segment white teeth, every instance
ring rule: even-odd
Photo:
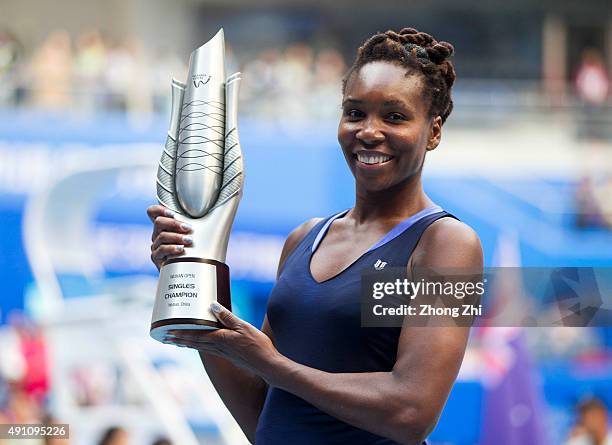
[[[371,154],[366,154],[368,155],[361,153],[357,154],[357,159],[361,162],[367,164],[378,164],[383,163],[389,161],[392,157],[387,155]]]

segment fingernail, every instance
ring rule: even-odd
[[[215,302],[210,305],[210,307],[211,311],[215,313],[220,313],[222,309],[221,305]]]
[[[183,236],[183,239],[184,243],[188,244],[192,244],[193,240],[194,239],[190,236]]]
[[[190,231],[192,230],[192,226],[190,224],[186,223],[182,223],[180,227],[181,227],[182,230],[186,231]]]
[[[181,252],[185,251],[184,250],[184,247],[181,245],[177,245],[176,247],[176,251]]]
[[[172,218],[174,218],[175,214],[172,210],[168,209],[164,209],[164,216]]]

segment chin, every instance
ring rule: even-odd
[[[396,182],[392,181],[387,178],[381,177],[365,177],[358,174],[354,176],[357,188],[370,192],[380,192],[391,189],[396,185]]]
[[[411,175],[399,178],[397,177],[391,177],[388,175],[375,175],[363,174],[363,172],[357,171],[353,173],[358,190],[359,189],[364,190],[369,192],[376,193],[387,191],[392,193],[404,188],[412,182],[420,177],[420,170]]]

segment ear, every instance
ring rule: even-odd
[[[432,121],[431,124],[429,137],[426,149],[428,151],[434,150],[439,144],[441,140],[441,136],[442,120],[440,116],[435,116]]]

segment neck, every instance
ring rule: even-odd
[[[356,200],[354,208],[350,211],[350,216],[354,218],[357,223],[361,223],[378,219],[404,219],[412,215],[425,208],[434,204],[432,200],[424,193],[421,182],[421,176],[420,173],[392,187],[381,191],[368,191],[356,184]]]

